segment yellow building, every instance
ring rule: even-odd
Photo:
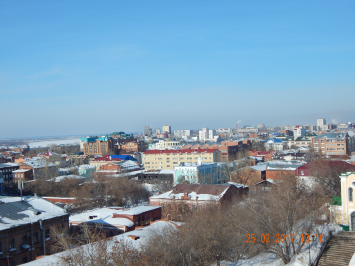
[[[181,162],[182,163],[211,163],[220,161],[219,156],[220,152],[216,149],[186,149],[182,150],[148,150],[143,153],[143,164],[146,169],[174,169],[175,166],[179,166]]]
[[[355,204],[354,200],[355,180],[355,172],[347,172],[340,175],[341,183],[341,188],[342,210],[342,223],[350,226],[350,230],[355,231]]]

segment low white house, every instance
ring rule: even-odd
[[[287,144],[288,143],[276,138],[271,138],[273,139],[268,139],[266,140],[264,145],[266,150],[282,151],[282,150],[286,149]]]

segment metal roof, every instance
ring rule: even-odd
[[[0,205],[0,216],[4,218],[8,218],[13,220],[17,220],[29,217],[28,215],[21,213],[20,212],[28,210],[33,210],[32,206],[27,202],[25,201],[16,201],[18,202],[13,202],[5,203]]]

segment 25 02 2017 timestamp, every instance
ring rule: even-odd
[[[261,234],[259,239],[254,235],[256,234],[247,234],[246,237],[247,237],[246,242],[247,243],[291,243],[293,242],[295,238],[295,234],[275,234],[275,238],[270,238],[270,234]],[[309,234],[301,234],[301,241],[307,243],[311,241],[315,241],[323,243],[324,241],[324,236],[323,234],[319,234],[310,236]],[[314,239],[310,239],[311,236]]]

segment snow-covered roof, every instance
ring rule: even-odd
[[[153,169],[149,170],[146,170],[142,171],[142,174],[173,174],[174,172],[174,170],[166,169]]]
[[[95,168],[96,170],[96,166],[91,165],[87,164],[82,164],[84,165],[80,165],[78,169],[80,170],[87,169],[91,169]]]
[[[52,179],[50,179],[50,181],[59,182],[60,182],[66,179],[83,179],[87,178],[85,176],[75,175],[62,175],[64,176],[59,176]]]
[[[115,227],[124,226],[131,227],[135,224],[132,221],[126,218],[114,218],[114,214],[123,215],[136,215],[152,210],[160,208],[159,206],[140,206],[138,207],[131,208],[113,207],[109,207],[97,209],[70,216],[69,221],[72,223],[92,223],[104,225],[108,226],[110,225]]]
[[[33,171],[30,169],[18,169],[11,172],[14,173],[21,173],[29,171]]]
[[[139,171],[124,172],[126,173],[114,174],[110,175],[110,177],[120,178],[121,177],[136,176],[143,171],[141,170],[137,170]]]
[[[147,243],[153,232],[162,232],[166,230],[177,230],[176,226],[180,224],[179,223],[164,221],[158,221],[144,228],[140,228],[133,231],[130,231],[126,233],[115,236],[107,240],[106,244],[108,245],[108,251],[117,243],[120,241],[123,241],[129,245],[131,245],[138,250]],[[71,254],[67,251],[57,253],[53,255],[47,256],[41,258],[22,265],[25,266],[39,266],[60,265],[64,261],[60,258],[67,258]],[[91,243],[80,247],[85,250],[89,250]],[[137,236],[136,241],[129,237],[131,235]]]
[[[260,184],[264,182],[268,182],[274,184],[275,184],[275,180],[273,179],[267,179],[265,180],[264,180],[255,184],[256,185]]]
[[[0,200],[5,203],[0,205],[0,230],[8,229],[13,227],[36,222],[41,219],[44,220],[49,219],[60,216],[66,215],[66,211],[48,201],[38,197],[23,197],[23,201],[21,201],[21,197],[1,197]]]
[[[255,170],[258,171],[265,171],[268,165],[267,161],[266,163],[259,163],[253,166],[250,166],[250,168]]]
[[[37,168],[52,167],[56,166],[56,164],[49,162],[45,159],[41,158],[39,159],[31,159],[24,162],[23,163],[33,168]]]
[[[223,184],[225,185],[229,184],[234,186],[238,188],[248,188],[248,186],[241,184],[233,182],[228,182],[227,184]]]
[[[131,169],[138,169],[140,168],[137,164],[136,162],[130,160],[126,160],[128,161],[124,161],[117,164],[122,168]]]
[[[150,197],[150,199],[176,199],[178,200],[183,198],[187,194],[188,197],[190,197],[190,200],[209,201],[219,201],[223,196],[229,188],[231,186],[221,185],[210,185],[188,184],[179,184],[172,189],[162,194]]]

